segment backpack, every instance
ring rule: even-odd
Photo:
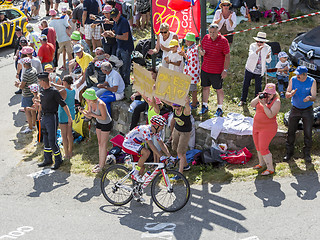
[[[231,164],[245,164],[251,159],[252,155],[249,150],[246,147],[238,151],[228,151],[225,153],[220,155],[221,158]]]

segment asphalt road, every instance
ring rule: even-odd
[[[15,72],[12,56],[12,48],[0,49],[0,66],[1,94],[0,109],[1,113],[0,164],[0,239],[52,240],[63,239],[108,239],[112,240],[133,239],[176,239],[180,240],[215,239],[221,240],[234,239],[267,239],[319,239],[320,231],[320,220],[319,216],[320,202],[318,198],[320,187],[318,173],[314,171],[307,175],[300,175],[289,178],[278,178],[228,184],[210,184],[199,186],[192,186],[192,195],[188,204],[183,209],[176,213],[164,213],[151,202],[150,195],[147,191],[146,203],[142,204],[133,201],[122,207],[116,207],[109,204],[100,193],[100,179],[71,174],[67,172],[56,171],[42,176],[36,173],[40,170],[35,160],[22,161],[24,153],[23,148],[27,143],[19,140],[20,131],[25,124],[24,114],[18,112],[20,105],[20,97],[13,94],[16,89],[13,85],[15,77]]]

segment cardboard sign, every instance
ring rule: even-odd
[[[164,100],[181,105],[185,106],[185,100],[188,93],[191,81],[191,77],[182,73],[174,71],[164,67],[160,67],[157,77],[156,84],[156,88],[153,94],[153,96],[157,97]]]
[[[133,68],[134,82],[133,86],[135,90],[139,92],[141,94],[146,96],[147,97],[152,98],[153,96],[153,86],[155,82],[152,77],[152,76],[151,72],[147,70],[143,67],[138,64],[134,63],[133,64]]]

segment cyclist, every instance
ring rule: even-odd
[[[167,147],[163,142],[159,134],[163,128],[166,123],[166,119],[160,115],[154,115],[150,120],[150,125],[142,125],[138,126],[133,129],[127,134],[123,143],[122,148],[126,153],[134,155],[140,155],[140,158],[136,167],[136,169],[132,176],[133,179],[138,182],[143,182],[142,177],[145,169],[144,164],[148,158],[150,154],[150,150],[145,147],[145,143],[147,143],[152,152],[160,158],[160,162],[167,158],[165,156],[164,158],[154,145],[151,138],[154,134],[160,146],[162,151],[164,152],[166,156],[170,156],[170,160],[174,161],[175,158],[171,157]]]

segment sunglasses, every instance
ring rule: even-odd
[[[167,31],[160,31],[161,34],[165,34],[169,32]]]
[[[263,43],[265,42],[259,41],[255,41],[258,43]]]
[[[222,4],[222,6],[227,7],[231,6],[228,4]]]

